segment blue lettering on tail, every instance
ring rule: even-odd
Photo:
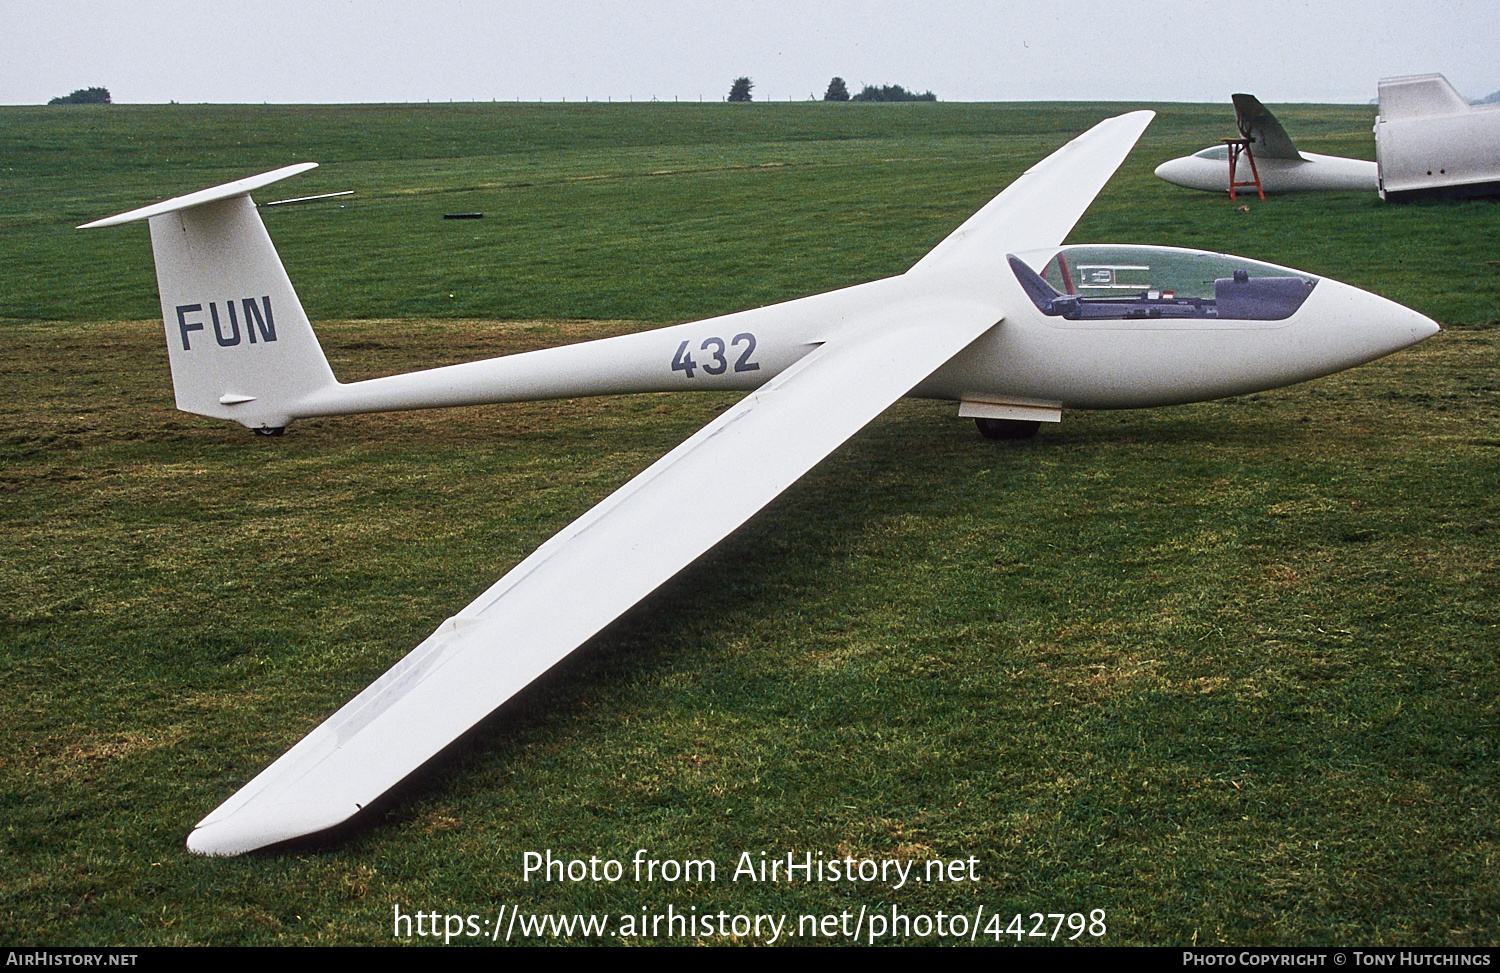
[[[202,331],[205,325],[201,322],[187,322],[185,318],[187,313],[194,312],[201,312],[202,308],[201,303],[191,305],[179,305],[176,309],[184,351],[190,350],[188,333],[195,330]]]
[[[256,343],[256,330],[258,329],[263,340],[269,342],[277,341],[270,299],[268,295],[262,298],[264,306],[264,319],[256,306],[253,298],[243,298],[244,315],[250,343]]]
[[[277,340],[270,296],[265,294],[258,305],[255,298],[247,297],[241,300],[245,322],[245,333],[250,344],[254,344],[258,341],[273,342]],[[241,344],[240,326],[234,300],[226,301],[229,331],[226,336],[216,302],[209,302],[209,310],[216,341],[220,347],[231,347]],[[189,332],[206,330],[204,321],[188,321],[186,315],[203,312],[202,303],[175,306],[184,351],[191,351]]]
[[[222,331],[216,303],[211,301],[209,307],[213,323],[215,336],[218,344],[222,347],[227,347],[238,345],[241,339],[239,329],[239,325],[235,314],[233,301],[227,301],[226,305],[229,315],[232,330],[230,335],[227,339]]]

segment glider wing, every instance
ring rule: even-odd
[[[433,757],[522,689],[732,532],[880,413],[1003,320],[994,280],[1006,252],[1059,243],[1128,153],[1153,115],[1143,111],[1104,121],[1032,168],[902,277],[879,282],[881,299],[871,304],[851,287],[848,303],[829,294],[827,332],[816,347],[549,540],[340,710],[198,824],[188,839],[189,849],[206,854],[235,854],[324,830],[347,820]]]
[[[188,848],[204,854],[235,854],[331,827],[350,818],[726,536],[938,367],[999,322],[993,306],[923,302],[896,305],[878,319],[843,331],[744,399],[556,535],[199,824],[188,839]]]
[[[1121,164],[1154,116],[1152,111],[1141,110],[1106,119],[1033,166],[928,253],[912,270],[918,272],[943,267],[974,257],[987,260],[1003,259],[1003,254],[1050,247],[1061,243]]]

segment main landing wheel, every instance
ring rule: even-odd
[[[1027,440],[1035,437],[1040,427],[1040,421],[985,418],[975,418],[976,426],[981,435],[990,440]]]
[[[253,429],[254,435],[265,437],[278,437],[283,435],[284,427],[261,427]]]

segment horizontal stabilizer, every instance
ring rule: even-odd
[[[307,162],[293,165],[206,189],[81,225],[79,229],[102,228],[147,219],[155,216],[196,207],[213,202],[247,194],[254,190],[301,173],[317,167],[317,163]]]
[[[1472,107],[1442,74],[1431,74],[1396,77],[1381,79],[1378,86],[1379,117],[1386,121],[1449,115],[1468,114]]]

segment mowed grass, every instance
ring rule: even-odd
[[[1069,414],[1030,444],[993,445],[943,403],[900,403],[741,530],[533,687],[362,823],[329,843],[223,861],[189,856],[181,842],[191,826],[533,548],[734,401],[716,396],[642,396],[299,422],[279,441],[173,411],[145,230],[72,231],[81,221],[307,157],[328,163],[279,195],[356,189],[345,205],[266,211],[267,221],[339,375],[351,379],[618,333],[898,273],[1029,164],[1120,105],[454,106],[0,109],[9,155],[0,174],[0,368],[4,375],[0,585],[0,940],[50,944],[391,943],[392,909],[492,916],[503,904],[540,912],[832,914],[897,907],[907,914],[1108,912],[1108,943],[1494,943],[1500,927],[1496,872],[1500,386],[1495,203],[1389,207],[1361,193],[1251,201],[1249,211],[1155,181],[1151,168],[1224,135],[1228,106],[1162,106],[1158,121],[1071,237],[1218,248],[1330,275],[1419,307],[1449,330],[1383,362],[1294,389],[1165,411]],[[976,883],[787,885],[730,880],[741,852],[978,860]],[[715,859],[716,883],[523,883],[521,854],[549,848],[561,857]],[[1368,107],[1306,106],[1277,112],[1305,149],[1370,157]],[[444,223],[441,213],[473,210],[485,220]],[[662,530],[693,530],[692,509]]]

